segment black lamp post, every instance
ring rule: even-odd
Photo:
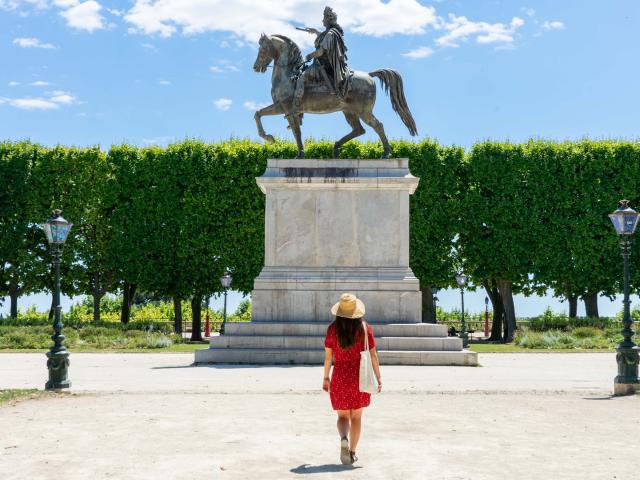
[[[466,328],[464,313],[464,288],[467,282],[468,278],[463,272],[461,272],[455,276],[457,283],[460,288],[461,296],[461,326],[460,337],[463,342],[463,348],[468,348],[468,334]]]
[[[629,261],[631,238],[638,224],[639,214],[628,205],[628,200],[621,200],[619,208],[609,216],[617,233],[620,237],[624,268],[624,301],[623,328],[622,332],[623,338],[622,342],[618,345],[616,358],[619,372],[614,381],[614,395],[623,395],[634,394],[640,387],[640,381],[638,377],[639,352],[640,348],[633,341],[632,319],[630,313],[630,280]]]
[[[55,334],[51,337],[54,342],[53,346],[47,354],[48,359],[47,364],[49,375],[49,379],[45,386],[45,390],[56,390],[70,387],[71,383],[68,378],[69,353],[62,344],[65,337],[62,333],[63,325],[61,321],[60,288],[60,266],[63,247],[71,229],[72,225],[61,216],[61,210],[53,210],[53,216],[42,225],[52,252],[55,280],[53,301],[55,312],[53,328]]]
[[[434,323],[437,323],[437,303],[438,299],[437,294],[438,293],[440,289],[437,287],[432,287],[431,289],[433,301],[433,305],[434,313],[433,317],[434,319]]]
[[[227,293],[232,281],[232,278],[228,270],[220,279],[221,284],[224,289],[224,300],[223,319],[223,323],[220,330],[220,334],[225,334],[225,329],[227,317]]]

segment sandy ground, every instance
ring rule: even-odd
[[[383,367],[385,391],[373,399],[364,416],[363,436],[358,451],[360,461],[353,467],[339,465],[335,420],[326,394],[318,390],[320,367],[189,367],[192,355],[76,355],[72,356],[73,393],[0,406],[0,479],[12,480],[56,478],[65,480],[88,479],[283,479],[290,478],[405,479],[640,479],[640,396],[613,398],[609,396],[616,367],[613,354],[481,355],[482,367]],[[0,356],[0,388],[41,387],[45,373],[43,355],[4,354]]]

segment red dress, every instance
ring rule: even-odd
[[[334,322],[328,327],[324,346],[332,349],[334,362],[330,383],[330,397],[333,410],[344,410],[357,409],[369,406],[371,394],[359,391],[359,379],[360,353],[364,348],[364,331],[360,327],[356,333],[355,343],[346,349],[340,347]],[[371,327],[367,322],[369,349],[375,347],[374,335]]]

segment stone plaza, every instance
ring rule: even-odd
[[[266,479],[307,478],[488,480],[503,479],[607,479],[630,480],[638,478],[637,435],[640,428],[640,396],[611,397],[611,379],[615,372],[615,353],[553,354],[483,354],[479,368],[402,366],[382,366],[386,387],[365,412],[359,462],[354,467],[339,465],[335,416],[326,393],[321,391],[321,366],[266,366],[194,365],[190,354],[73,354],[70,374],[73,384],[70,393],[0,405],[0,466],[3,480],[46,479],[54,472],[64,480],[97,479]],[[41,388],[46,374],[42,354],[8,354],[0,354],[0,388]]]

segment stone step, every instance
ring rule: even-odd
[[[211,337],[210,342],[210,348],[237,348],[268,349],[303,349],[322,350],[324,346],[324,336],[304,336],[244,335],[223,335]],[[462,350],[462,340],[457,337],[381,337],[376,337],[376,346],[378,351],[389,350],[412,351],[458,351]]]
[[[324,360],[324,352],[320,350],[253,349],[249,348],[210,348],[195,351],[195,363],[263,364],[302,364],[321,365]],[[379,352],[380,365],[425,365],[458,366],[477,366],[477,353],[466,350],[460,351],[410,351],[388,350]]]
[[[325,336],[328,324],[323,322],[289,323],[261,322],[230,322],[226,324],[225,331],[226,335],[242,335],[281,336],[294,335],[317,336]],[[419,323],[415,324],[371,324],[375,337],[437,337],[444,338],[448,337],[448,329],[446,325],[425,323]]]

